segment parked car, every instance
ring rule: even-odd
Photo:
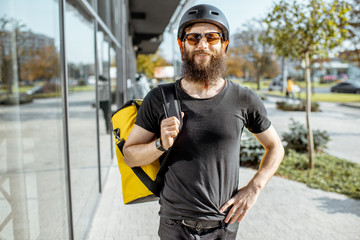
[[[282,75],[279,75],[275,77],[270,83],[268,87],[268,90],[271,91],[281,91],[282,89],[283,82],[282,81]]]
[[[281,91],[282,89],[282,81],[273,81],[269,84],[268,89],[270,91]]]
[[[26,91],[26,92],[28,95],[32,95],[36,94],[43,93],[43,88],[44,88],[41,84],[40,86],[36,86]]]
[[[346,93],[356,93],[360,94],[360,81],[345,81],[347,82],[342,82],[330,88],[331,92],[336,92],[341,93],[339,92]]]

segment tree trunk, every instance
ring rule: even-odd
[[[309,163],[309,167],[311,170],[314,166],[313,159],[314,147],[313,138],[313,134],[310,122],[311,106],[311,88],[310,69],[309,52],[305,52],[305,70],[306,90],[306,116],[307,132],[308,152]]]
[[[288,70],[288,58],[284,56],[283,55],[282,62],[282,92],[284,93],[286,89],[287,82]]]
[[[19,88],[18,75],[17,56],[17,52],[16,31],[15,26],[13,30],[11,33],[11,57],[12,71],[12,75],[10,79],[9,77],[10,82],[9,83],[9,91],[8,93],[12,96],[13,94],[17,94],[19,93],[18,86]]]
[[[257,89],[258,90],[260,90],[260,70],[258,67],[258,70],[256,74]]]

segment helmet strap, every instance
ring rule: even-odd
[[[178,41],[178,46],[179,44],[181,54],[183,54],[183,50],[184,51],[182,42],[179,38]]]
[[[224,43],[223,49],[223,53],[226,53],[229,42],[229,40],[226,40]]]

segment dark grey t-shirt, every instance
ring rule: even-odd
[[[254,133],[260,133],[266,130],[271,124],[267,116],[267,112],[261,99],[253,91],[227,80],[224,89],[215,96],[208,99],[197,99],[190,96],[180,88],[180,81],[175,82],[181,104],[182,111],[185,113],[182,130],[178,136],[176,143],[172,148],[170,158],[169,168],[165,176],[165,184],[160,199],[160,216],[177,220],[186,219],[215,220],[222,220],[225,215],[219,212],[220,207],[238,191],[240,138],[244,126]],[[137,116],[136,125],[156,134],[159,138],[161,121],[164,117],[160,92],[158,88],[154,88],[144,99]]]

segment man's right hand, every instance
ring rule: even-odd
[[[180,121],[178,118],[173,116],[162,120],[161,125],[161,143],[163,148],[167,150],[168,149],[174,144],[174,140],[179,133]],[[181,111],[182,118],[184,117],[184,113],[182,112]]]

